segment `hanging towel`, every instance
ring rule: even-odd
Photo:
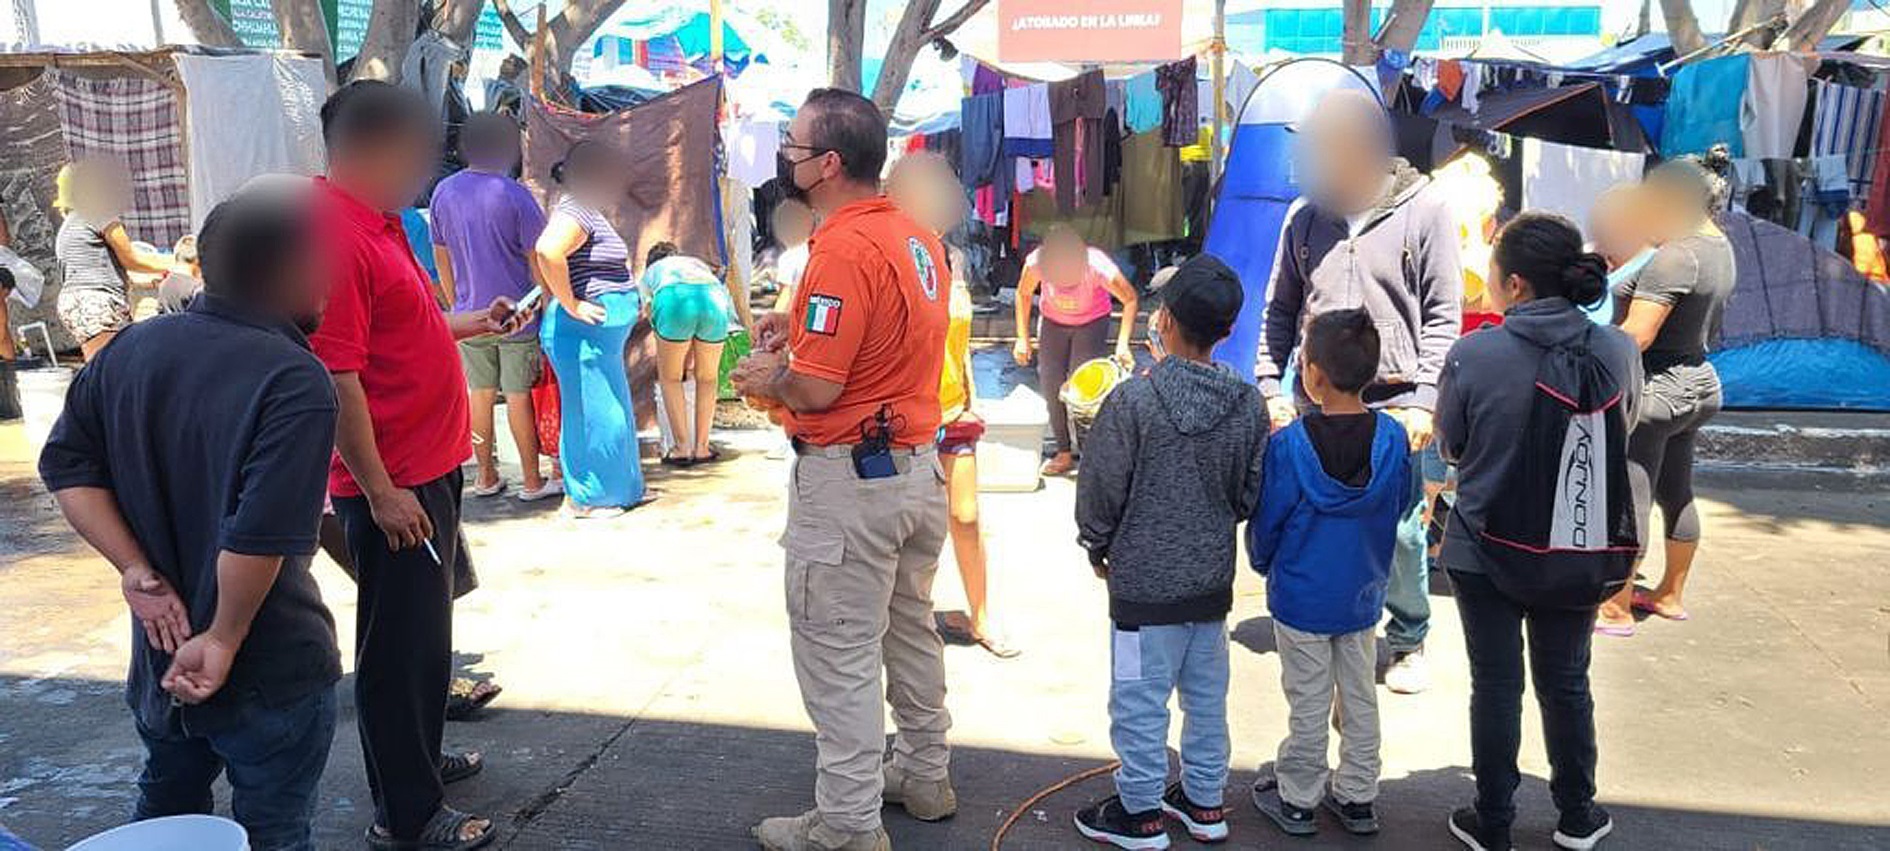
[[[1890,150],[1882,143],[1890,138],[1890,134],[1885,133],[1884,123],[1890,122],[1890,109],[1881,110],[1878,120],[1878,144],[1872,147],[1869,154],[1871,161],[1871,182],[1865,205],[1866,231],[1879,236],[1890,234],[1890,162]]]
[[[725,124],[722,128],[722,138],[727,157],[727,175],[749,187],[759,187],[777,175],[776,158],[779,148],[781,128],[777,121],[760,121],[745,119]]]
[[[1161,93],[1157,86],[1157,74],[1153,70],[1128,78],[1125,89],[1126,112],[1124,117],[1131,133],[1141,133],[1161,126],[1163,117],[1163,102]]]
[[[1004,153],[1010,156],[1049,157],[1054,153],[1048,85],[1040,83],[1020,87],[1008,88],[1003,92]]]
[[[988,185],[995,179],[1000,160],[1003,138],[1003,102],[1001,94],[986,94],[963,98],[961,126],[963,133],[960,168],[965,185],[974,188]]]
[[[1131,244],[1179,239],[1185,235],[1186,217],[1183,207],[1182,168],[1177,149],[1166,145],[1158,130],[1131,135],[1121,143],[1124,242]]]
[[[1156,70],[1157,86],[1163,97],[1163,109],[1161,125],[1165,142],[1171,146],[1186,146],[1194,143],[1198,134],[1200,107],[1196,77],[1196,58],[1189,58],[1162,66]]]
[[[1682,67],[1673,78],[1659,149],[1663,157],[1672,158],[1687,154],[1703,153],[1715,144],[1727,144],[1734,158],[1745,156],[1740,120],[1749,79],[1749,54],[1739,54],[1706,60]]]
[[[60,101],[61,122],[68,149],[73,157],[106,156],[125,164],[132,173],[134,200],[122,219],[131,238],[167,248],[191,230],[190,190],[187,184],[178,105],[174,93],[164,85],[143,77],[91,78],[63,71],[53,74]],[[268,122],[236,120],[243,112],[221,113],[222,124],[248,131]]]
[[[1814,157],[1838,155],[1844,158],[1853,194],[1862,195],[1869,190],[1885,100],[1885,92],[1817,81],[1810,153]]]
[[[1463,108],[1474,115],[1478,112],[1480,106],[1479,97],[1483,84],[1481,63],[1459,62],[1463,75],[1460,93],[1460,102]]]
[[[1522,144],[1522,204],[1524,208],[1550,210],[1568,217],[1579,226],[1585,228],[1590,210],[1599,194],[1617,183],[1638,181],[1642,175],[1645,158],[1643,154],[1582,147],[1546,142],[1533,138],[1524,138]]]
[[[199,227],[212,208],[259,174],[282,173],[311,176],[323,172],[325,159],[319,113],[328,88],[320,60],[277,54],[213,56],[178,53],[172,57],[187,92],[186,118],[190,139],[189,207],[191,228]],[[235,115],[271,116],[265,121],[231,121]]]
[[[1748,82],[1740,113],[1740,122],[1745,156],[1764,159],[1787,158],[1793,156],[1809,93],[1808,82],[1819,61],[1816,57],[1781,52],[1757,54],[1749,56]]]
[[[1014,174],[1013,178],[1015,191],[1020,194],[1025,194],[1033,191],[1036,187],[1035,179],[1036,169],[1032,160],[1020,157],[1012,160]]]

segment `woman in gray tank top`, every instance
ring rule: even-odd
[[[54,242],[61,275],[57,309],[60,320],[80,343],[87,362],[132,320],[129,291],[131,272],[159,274],[170,270],[170,262],[164,255],[139,249],[132,241],[119,217],[132,200],[131,174],[123,164],[103,157],[78,160],[62,168],[58,203],[63,219]]]

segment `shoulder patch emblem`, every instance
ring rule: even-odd
[[[841,298],[819,294],[810,294],[808,298],[805,319],[806,330],[811,333],[832,336],[837,334],[843,302]]]
[[[937,301],[939,292],[939,274],[932,257],[922,241],[916,237],[909,237],[907,243],[922,290],[929,300]]]

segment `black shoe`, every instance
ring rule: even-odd
[[[1467,847],[1475,851],[1513,851],[1508,828],[1486,828],[1474,807],[1465,807],[1452,812],[1448,822],[1451,833]]]
[[[1610,834],[1614,826],[1610,815],[1603,807],[1590,805],[1584,812],[1563,814],[1553,835],[1553,841],[1558,847],[1572,851],[1589,851],[1597,846],[1602,839]]]
[[[1328,794],[1322,805],[1330,812],[1337,817],[1346,831],[1354,835],[1372,835],[1377,833],[1380,828],[1372,803],[1346,803]]]
[[[1170,817],[1180,822],[1195,840],[1202,843],[1216,843],[1226,840],[1229,835],[1223,806],[1205,807],[1194,804],[1187,796],[1181,784],[1176,783],[1169,786],[1162,800],[1162,810]]]
[[[1077,831],[1091,840],[1131,851],[1162,851],[1170,846],[1162,811],[1158,809],[1132,814],[1125,811],[1118,796],[1112,796],[1075,813],[1074,821]]]
[[[1263,790],[1256,787],[1253,793],[1253,802],[1258,810],[1269,818],[1284,832],[1293,836],[1311,836],[1317,833],[1316,813],[1312,809],[1302,808],[1285,801],[1276,790]]]

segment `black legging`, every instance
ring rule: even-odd
[[[1038,347],[1038,367],[1040,391],[1046,400],[1057,453],[1072,451],[1071,429],[1068,412],[1060,397],[1060,390],[1074,367],[1107,354],[1109,317],[1105,316],[1079,326],[1069,326],[1046,320],[1041,322]]]
[[[1637,423],[1629,436],[1627,454],[1639,528],[1650,530],[1652,504],[1659,503],[1664,520],[1667,541],[1694,542],[1700,539],[1700,524],[1694,503],[1693,482],[1694,453],[1698,430],[1718,413],[1723,402],[1717,377],[1709,365],[1681,367],[1649,375]]]

